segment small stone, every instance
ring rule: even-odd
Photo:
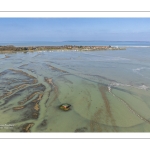
[[[61,105],[58,107],[62,110],[67,111],[70,109],[71,105],[66,103]]]

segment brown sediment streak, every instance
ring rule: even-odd
[[[51,89],[50,93],[51,92],[54,91],[55,95],[55,96],[51,102],[50,102],[49,106],[57,99],[58,95],[58,88],[53,82],[51,78],[45,78],[45,80],[49,85],[50,83]]]
[[[53,82],[51,78],[45,78],[45,80],[51,87],[51,91],[57,90],[56,89],[56,87]]]
[[[19,102],[19,105],[23,105],[24,104],[31,99],[37,94],[40,92],[35,92],[33,93],[24,99],[23,101]]]
[[[106,122],[108,122],[109,117],[110,119],[110,120],[113,126],[114,126],[114,130],[116,130],[116,129],[115,125],[116,127],[115,119],[114,119],[112,114],[111,111],[110,105],[108,99],[106,95],[106,91],[108,91],[107,87],[103,86],[100,86],[99,84],[99,90],[101,93],[102,97],[104,101],[105,106],[108,117],[105,119],[107,119]]]
[[[122,99],[114,94],[110,91],[110,93],[124,104],[131,112],[142,120],[150,124],[150,120],[148,120],[139,114],[126,102],[124,102],[126,101]]]
[[[46,101],[45,102],[45,107],[48,107],[46,105],[49,99],[51,91],[53,90],[51,89],[48,93],[48,97]]]
[[[37,112],[39,109],[39,104],[37,102],[34,107],[34,108]]]
[[[39,94],[38,98],[37,98],[32,101],[33,105],[32,110],[32,118],[37,119],[39,115],[40,107],[39,108],[39,103],[42,98],[43,94]]]
[[[37,100],[38,100],[38,101],[42,99],[43,95],[44,94],[39,94],[39,96]]]
[[[33,106],[34,111],[33,109],[33,115],[32,113],[33,118],[37,119],[39,114],[40,106],[39,108],[39,103],[43,96],[43,94],[39,94],[38,98],[35,99],[31,102],[35,103],[34,108]]]
[[[111,116],[111,114],[109,102],[105,93],[107,89],[107,88],[103,86],[99,86],[99,91],[100,91],[105,104],[105,107],[109,115]]]
[[[91,96],[90,92],[86,89],[86,92],[88,96],[90,99],[91,101]],[[91,104],[92,103],[88,101],[88,110],[90,108]]]
[[[51,85],[53,86],[53,83],[51,78],[45,78],[45,81]]]
[[[20,84],[22,85],[17,85],[15,86],[11,89],[9,90],[12,90],[6,93],[1,96],[0,95],[0,99],[2,99],[11,95],[15,93],[13,92],[17,92],[16,91],[26,87],[28,84]]]
[[[30,102],[28,104],[16,107],[13,107],[13,110],[16,111],[22,111],[20,110],[24,109],[24,111],[22,115],[23,116],[25,120],[30,119],[38,119],[40,108],[40,107],[39,103],[42,98],[43,94],[39,94],[37,98],[36,98]]]
[[[96,77],[101,78],[105,80],[113,82],[117,82],[117,81],[110,79],[107,78],[103,76],[97,75],[85,74],[86,75]]]
[[[13,107],[13,110],[20,110],[24,108],[24,106],[21,106],[17,107]]]
[[[14,94],[15,91],[16,91],[18,90],[13,90],[13,91],[8,92],[4,94],[1,96],[0,95],[0,99],[2,99],[10,96]]]
[[[23,88],[24,88],[28,85],[30,84],[26,83],[23,83],[18,85],[17,85],[13,87],[9,86],[12,88],[10,89],[9,90],[9,91],[5,93],[1,96],[0,95],[0,99],[7,97],[11,95],[15,92],[22,89]],[[0,75],[4,75],[10,72],[11,71],[18,73],[20,73],[32,79],[33,79],[31,84],[33,84],[37,83],[37,79],[34,77],[30,75],[29,75],[26,73],[20,70],[9,69],[7,70],[6,70],[1,73],[0,74]],[[20,80],[16,78],[10,79],[12,80],[5,78],[7,85],[11,85],[11,83],[16,81],[17,79],[17,82],[21,81],[19,82],[24,82],[24,80]],[[30,81],[25,81],[28,82]]]
[[[31,127],[35,124],[32,123],[27,123],[29,124],[25,124],[23,127],[22,132],[30,132]]]
[[[7,98],[5,99],[5,103],[2,105],[4,105],[10,101],[10,99],[11,99],[16,96],[21,94],[22,92],[26,90],[27,92],[27,89],[29,93],[32,88],[33,91],[33,89],[37,91],[34,91],[26,96],[24,99],[18,102],[19,105],[23,105],[27,102],[33,99],[31,98],[34,98],[34,95],[36,99],[38,96],[38,100],[42,100],[41,99],[43,95],[44,89],[45,91],[45,86],[41,85],[43,84],[37,84],[39,85],[30,86],[24,89],[19,89],[19,90],[14,92],[13,90],[14,93],[11,94],[10,92],[5,94],[5,96],[8,96],[4,98]]]
[[[37,102],[41,100],[43,96],[43,94],[39,94],[38,98],[35,99],[31,102]]]
[[[35,92],[33,93],[27,97],[27,100],[32,99],[35,95],[39,93],[40,92]]]
[[[90,108],[91,104],[92,103],[88,103],[88,110]]]
[[[59,71],[65,73],[69,73],[67,71],[57,68],[51,65],[47,65],[54,70]]]
[[[58,95],[58,89],[56,85],[54,83],[54,90],[55,96],[49,105],[49,106],[57,99]]]
[[[21,68],[28,65],[29,64],[24,64],[20,66],[17,68]]]
[[[17,90],[15,89],[19,90],[18,89],[26,87],[28,84],[20,84],[22,85],[17,85],[12,88],[13,90]]]
[[[40,107],[39,108],[39,103],[43,96],[43,94],[39,94],[38,98],[33,100],[32,102],[35,103],[34,108],[33,115],[32,113],[33,118],[38,118]]]
[[[24,72],[21,70],[9,69],[10,70],[15,72],[20,73],[29,77],[33,79],[34,79],[33,81],[33,85],[34,84],[38,82],[36,78],[34,76],[27,74],[29,73]]]
[[[16,91],[14,91],[12,92],[11,90],[10,92],[6,92],[8,93],[2,95],[1,97],[0,95],[0,99],[2,99],[11,95]]]
[[[14,87],[13,87],[12,91],[11,91],[6,94],[5,94],[1,97],[0,98],[0,99],[11,95],[18,90],[26,87],[28,84],[20,84],[22,85],[17,85]]]
[[[98,112],[97,110],[91,119],[90,124],[91,131],[95,132],[93,131],[98,132],[96,131],[100,132],[102,131],[102,130],[100,126],[100,122],[99,124],[101,117],[102,109],[98,109]]]
[[[19,103],[21,105],[16,106],[14,105],[10,107],[11,111],[13,110],[13,114],[14,113],[22,115],[17,119],[11,121],[14,122],[23,121],[27,120],[32,119],[38,119],[39,114],[40,110],[40,106],[39,103],[43,96],[44,90],[45,90],[45,86],[43,84],[39,84],[33,85],[32,84],[37,82],[36,78],[20,70],[8,69],[0,74],[2,76],[8,73],[8,74],[13,75],[13,79],[5,78],[6,81],[5,84],[1,85],[3,92],[2,94],[4,94],[3,97],[6,96],[8,97],[4,100],[4,101],[1,106],[6,106],[7,103],[11,100],[15,100],[17,95],[20,95],[25,93],[26,95],[25,99],[20,99],[24,101],[20,101]],[[28,124],[24,129],[25,132],[28,132],[32,126],[32,124]],[[23,81],[26,80],[28,80],[26,81],[31,83],[27,84]],[[17,77],[18,75],[22,78],[17,80]],[[3,88],[6,84],[8,86],[5,88]],[[8,83],[10,82],[11,85],[9,87]],[[2,79],[4,78],[0,78],[3,83]],[[2,96],[0,94],[0,99]],[[27,102],[29,103],[26,103]]]
[[[90,122],[90,127],[92,132],[102,132],[102,128],[101,130],[99,123],[96,122],[92,120]]]
[[[41,84],[34,85],[34,87],[37,87],[42,85],[43,86],[42,82]]]
[[[11,95],[13,92],[11,90],[10,92],[6,92],[8,93],[2,95],[1,97],[0,95],[0,99],[2,99],[6,97]]]
[[[33,98],[34,95],[40,92],[36,92],[34,93],[29,96],[28,95],[29,99],[24,99],[27,100],[19,103],[20,104],[23,106],[13,107],[13,110],[20,110],[24,108],[26,107],[24,105],[22,105],[30,99]],[[31,102],[35,103],[34,108],[34,110],[39,111],[39,102],[42,98],[43,96],[44,95],[40,93],[37,98],[36,98]],[[37,114],[36,113],[36,115],[37,115]],[[33,116],[34,116],[34,115],[33,114]]]

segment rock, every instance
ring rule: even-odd
[[[87,128],[86,127],[82,127],[77,129],[76,128],[75,132],[86,132],[87,130]]]
[[[61,105],[58,107],[62,110],[66,111],[70,110],[71,105],[66,103]]]

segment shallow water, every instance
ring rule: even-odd
[[[145,47],[133,48],[133,47],[126,50],[114,51],[115,50],[87,52],[82,51],[57,51],[53,52],[49,51],[35,52],[7,54],[0,54],[0,132],[149,132],[150,130],[150,71],[150,47]],[[59,106],[64,103],[70,103],[72,108],[68,111],[59,110]]]

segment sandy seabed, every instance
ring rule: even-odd
[[[121,57],[108,55],[108,52],[94,51],[96,52],[79,52],[76,51],[72,52],[35,52],[8,54],[0,54],[0,128],[0,132],[150,132],[150,104],[149,79],[143,78],[148,74],[149,69],[145,70],[145,74],[142,76],[140,71],[143,69],[136,69],[139,64],[135,61]],[[71,105],[71,109],[68,111],[64,111],[58,108],[62,103],[67,103]],[[124,52],[116,52],[119,53],[126,53]],[[116,53],[114,51],[110,53]]]

